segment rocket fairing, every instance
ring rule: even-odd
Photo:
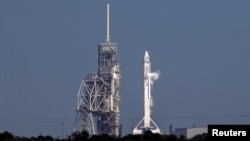
[[[143,118],[135,128],[134,127],[133,134],[141,134],[145,132],[146,130],[150,130],[154,133],[160,133],[160,129],[158,127],[150,117],[151,111],[150,107],[153,106],[152,101],[151,90],[151,86],[155,80],[157,80],[159,76],[159,72],[151,72],[150,56],[149,55],[148,51],[145,51],[144,60],[144,116]]]

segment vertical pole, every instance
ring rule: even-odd
[[[61,130],[62,134],[61,137],[63,140],[64,136],[64,122],[60,123],[62,124],[62,132]]]
[[[110,42],[109,28],[109,4],[107,4],[107,30],[106,41],[109,42]]]

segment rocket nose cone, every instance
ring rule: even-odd
[[[145,57],[146,57],[150,56],[148,55],[148,51],[145,51]]]

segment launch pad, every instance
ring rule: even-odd
[[[122,127],[119,122],[120,116],[119,105],[120,97],[119,93],[120,79],[120,67],[117,60],[117,43],[110,42],[109,29],[109,4],[107,4],[107,29],[106,42],[99,44],[98,49],[98,73],[88,74],[81,83],[79,90],[77,94],[77,104],[75,125],[74,132],[80,132],[85,131],[92,135],[97,135],[106,134],[114,136],[120,136],[121,134]],[[151,113],[151,109],[150,109],[153,105],[151,93],[151,87],[156,79],[157,80],[159,76],[159,72],[151,72],[150,57],[146,50],[144,57],[144,116],[137,126],[133,130],[133,134],[142,134],[147,131],[151,131],[153,133],[162,133],[154,121],[150,117]]]

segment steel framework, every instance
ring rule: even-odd
[[[98,74],[88,74],[81,83],[80,88],[77,95],[77,108],[76,112],[77,112],[74,131],[85,131],[90,132],[88,133],[92,135],[99,134],[106,134],[118,136],[121,135],[121,126],[119,123],[119,104],[120,98],[119,94],[120,76],[120,69],[119,65],[117,61],[117,43],[110,43],[109,30],[109,3],[107,6],[107,32],[106,43],[99,43],[98,54]]]

